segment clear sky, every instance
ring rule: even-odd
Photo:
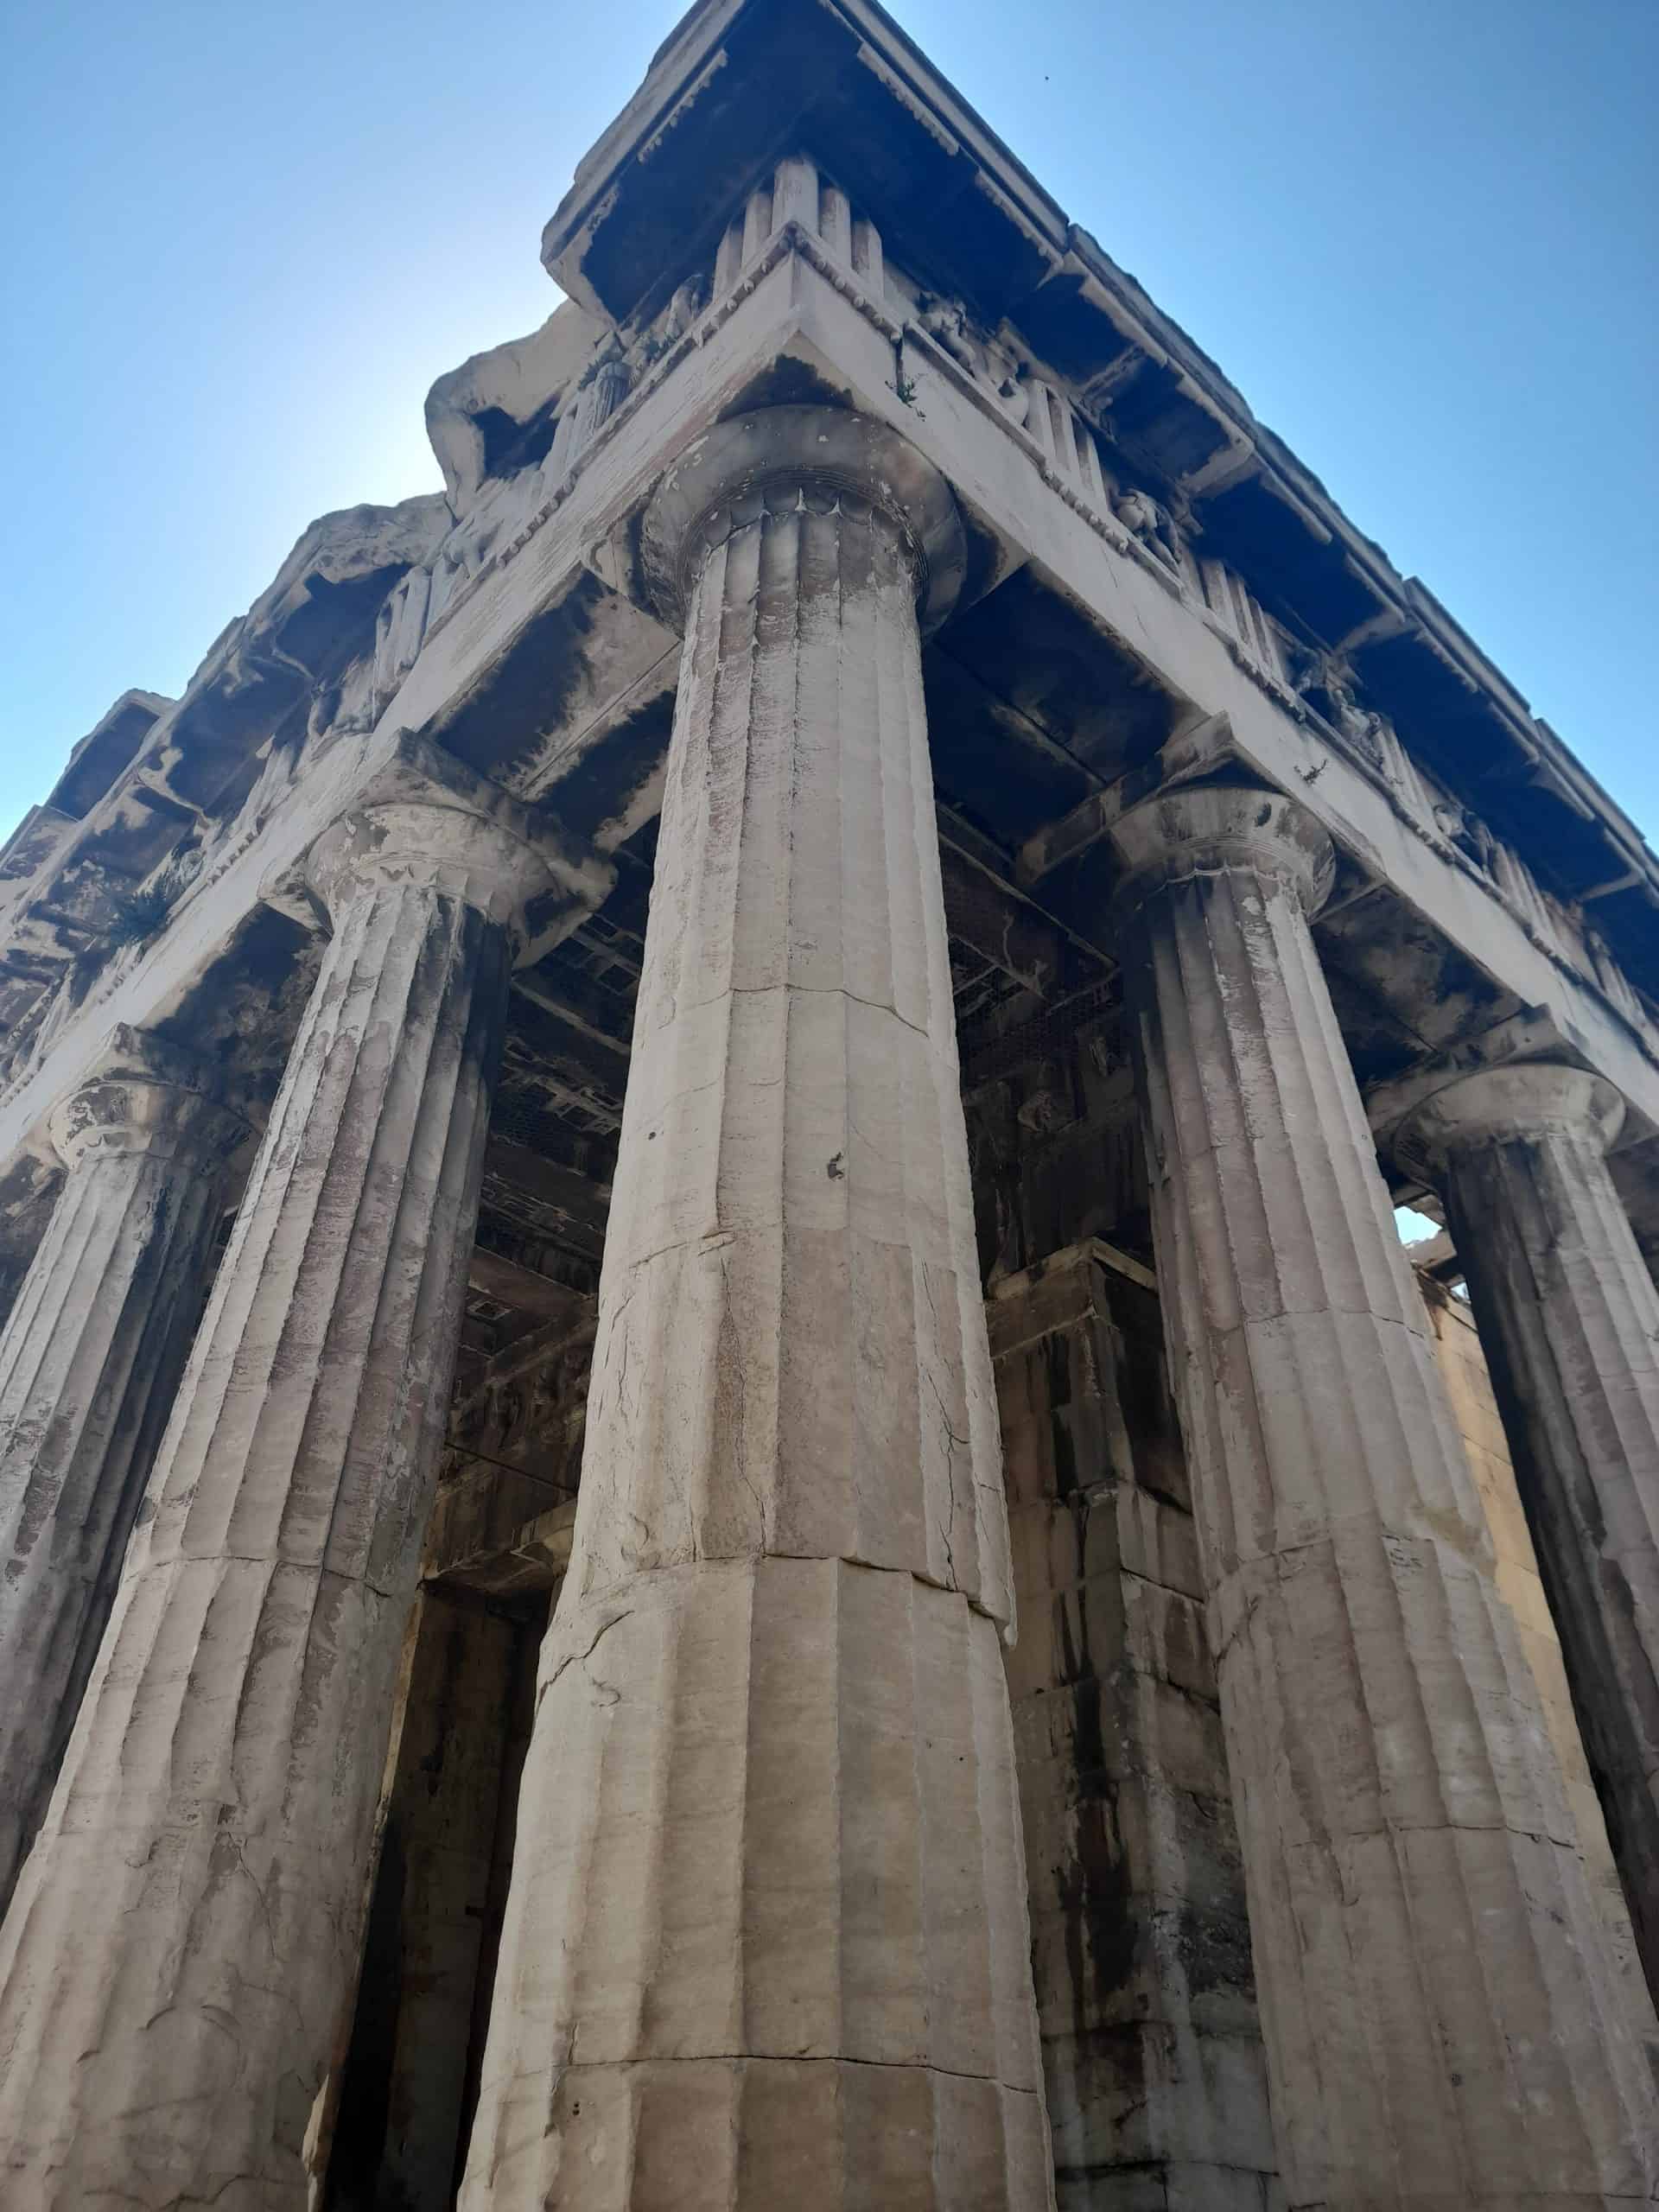
[[[900,22],[1063,204],[1186,328],[1402,569],[1422,577],[1659,844],[1659,774],[1650,666],[1659,643],[1655,357],[1659,326],[1659,3],[1648,0],[899,0]],[[467,354],[534,327],[557,302],[537,260],[538,235],[581,155],[624,102],[680,8],[673,1],[288,0],[278,9],[206,0],[7,0],[0,433],[9,503],[0,564],[0,837],[54,780],[71,745],[129,685],[176,693],[223,625],[248,605],[315,514],[436,486],[421,412],[429,383]]]

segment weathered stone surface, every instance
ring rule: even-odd
[[[102,1073],[76,1091],[53,1116],[53,1135],[67,1172],[49,1227],[0,1338],[0,1910],[43,1810],[107,1617],[127,1540],[184,1363],[222,1204],[223,1168],[246,1133],[246,1122],[225,1103],[209,1071],[142,1033],[116,1032]]]
[[[909,1576],[836,1561],[769,1557],[657,1569],[613,1586],[603,1603],[561,1611],[543,1656],[538,1732],[526,1777],[493,2023],[463,2203],[680,2205],[1046,2203],[1046,2176],[1007,1708],[995,1627],[956,1595]],[[868,2150],[869,2172],[839,2137],[836,2104],[893,2133]],[[950,2158],[997,2170],[995,2194],[962,2196]],[[763,2113],[776,2096],[798,2108],[779,2142]],[[548,1711],[559,1723],[556,1761],[546,1756]]]
[[[308,533],[177,703],[130,694],[101,723],[48,803],[0,854],[0,1304],[10,1302],[45,1221],[41,1133],[117,1021],[164,1025],[242,1070],[276,1073],[309,996],[317,949],[294,872],[392,761],[437,747],[522,798],[546,802],[569,842],[512,992],[492,1198],[463,1329],[469,1376],[499,1385],[428,1560],[492,1603],[547,1589],[570,1558],[566,1432],[537,1483],[499,1360],[537,1317],[562,1320],[596,1272],[626,1072],[681,639],[666,616],[684,569],[641,526],[662,471],[763,399],[830,400],[893,431],[950,483],[964,527],[966,579],[922,660],[944,848],[944,936],[937,935],[912,665],[868,647],[862,584],[844,601],[833,666],[815,622],[782,634],[804,603],[741,561],[758,535],[841,561],[862,493],[892,518],[914,460],[776,510],[765,466],[722,546],[721,703],[688,674],[683,715],[718,779],[719,819],[687,827],[695,792],[671,796],[663,885],[677,885],[672,1033],[642,1016],[632,1198],[620,1213],[596,1448],[598,1580],[543,1700],[590,1829],[650,1879],[677,2037],[708,1832],[752,1885],[710,1910],[711,1945],[746,1944],[757,2019],[788,1980],[749,1825],[799,1778],[818,1861],[810,1926],[818,1989],[855,1955],[848,2032],[809,2059],[705,2023],[672,2054],[640,1993],[639,2055],[586,2067],[612,1915],[633,1928],[603,1865],[531,1866],[525,1895],[580,1894],[586,1984],[512,2017],[502,2190],[537,2187],[536,2162],[568,2152],[560,2190],[994,2206],[1014,2198],[1003,2124],[1029,2139],[1037,2112],[1015,2077],[949,2072],[962,1953],[1007,1955],[1006,1746],[961,1683],[932,1688],[937,1655],[990,1642],[1008,1608],[995,1517],[982,1510],[986,1378],[961,1313],[972,1262],[960,1230],[946,963],[976,1090],[996,1090],[984,1254],[1021,1267],[1089,1234],[1150,1255],[1142,1153],[1118,1045],[1109,832],[1143,796],[1230,775],[1297,794],[1341,855],[1318,939],[1346,1046],[1366,1087],[1412,1082],[1427,1052],[1548,1026],[1659,1130],[1659,861],[1421,586],[1396,575],[1217,372],[867,0],[704,0],[671,38],[635,102],[585,165],[548,241],[589,308],[476,359],[433,389],[444,493]],[[291,2209],[315,2182],[339,2068],[291,2157],[344,1985],[382,1733],[386,1620],[343,1639],[370,1686],[348,1726],[332,1696],[327,1613],[400,1602],[421,1446],[385,1442],[392,1374],[438,1390],[448,1357],[448,1230],[466,1211],[431,1193],[433,1123],[386,1120],[412,1147],[409,1203],[437,1236],[404,1365],[382,1352],[411,1293],[416,1235],[312,1287],[393,1199],[397,1144],[365,1155],[346,1110],[295,1166],[326,1200],[302,1236],[286,1198],[215,1352],[274,1378],[256,1440],[193,1389],[172,1500],[201,1554],[176,1567],[157,1666],[134,1659],[143,1584],[54,1843],[7,2004],[28,2014],[1,2184],[34,2203]],[[1262,1605],[1222,1626],[1236,1709],[1318,1726],[1283,1748],[1266,1726],[1249,1738],[1253,1828],[1289,1837],[1264,1911],[1282,1936],[1292,1872],[1306,1905],[1338,1848],[1286,1798],[1359,1808],[1291,1980],[1319,2049],[1295,2047],[1282,2116],[1303,2151],[1355,2083],[1345,2201],[1565,2194],[1575,2127],[1593,2166],[1626,2058],[1589,2030],[1552,1810],[1529,1828],[1508,1644],[1483,1624],[1465,1499],[1415,1482],[1415,1351],[1310,1140],[1310,1215],[1281,1154],[1304,1143],[1293,1079],[1255,1147],[1187,1155],[1205,1273],[1320,1287],[1194,1351],[1238,1357],[1205,1402],[1238,1425],[1228,1456],[1277,1475],[1310,1404],[1316,1533],[1274,1555],[1377,1601],[1363,1625]],[[1164,1495],[1033,1516],[1020,1574],[1052,1578],[1019,1657],[1039,1766],[1090,1769],[1128,1824],[1093,1863],[1195,1877],[1199,1805],[1219,1760],[1189,1531]],[[1198,2089],[1184,2031],[1115,2013],[1167,2004],[1179,1955],[1154,1936],[1126,1979],[1096,1982],[1062,2126],[1103,2120],[1090,2209],[1236,2208],[1260,2196],[1236,2138],[1215,2160],[1164,2157],[1159,2116],[1235,2111],[1236,2084]],[[960,1903],[962,1930],[895,1907],[897,1962],[871,1957],[869,1867],[891,1840],[842,1810],[877,1802],[855,1719],[879,1700],[882,1777],[925,1895]],[[652,1719],[582,1688],[614,1640],[637,1705],[662,1678],[713,1688],[670,1703],[646,1773],[583,1759]],[[748,1726],[834,1653],[834,1729],[852,1767]],[[979,1776],[978,1875],[925,1752],[938,1706]],[[1659,1138],[1642,1136],[1615,1163],[1646,1249],[1659,1249]],[[564,1929],[529,1921],[511,2005],[540,2003]],[[1126,1652],[1115,1705],[1079,1693],[1065,1638]],[[850,2043],[933,2009],[903,2064],[870,2064]],[[1299,1008],[1324,1022],[1323,1099],[1340,1051],[1304,938]],[[225,1898],[181,1850],[178,1807],[200,1815],[192,1850],[219,1836]],[[1521,1580],[1499,1592],[1530,1659],[1544,1609]],[[221,1575],[205,1643],[188,1617],[188,1575]],[[1491,1858],[1491,1898],[1421,1861]],[[452,2067],[458,2004],[409,2056]],[[865,1649],[857,1624],[905,1593],[903,1629]],[[1445,1941],[1446,1916],[1472,1897],[1500,1932]],[[1538,1674],[1563,1760],[1572,1747],[1559,1678]],[[1471,1606],[1449,1638],[1433,1603],[1448,1585]],[[777,1600],[780,1580],[810,1571],[811,1605]],[[411,945],[364,946],[362,979]]]
[[[425,402],[425,419],[429,442],[444,475],[446,491],[453,509],[463,512],[476,499],[496,455],[491,446],[512,442],[582,372],[606,326],[568,299],[533,334],[474,355],[434,382]]]
[[[404,1630],[441,1444],[518,908],[545,879],[520,810],[461,810],[400,795],[341,822],[313,854],[313,874],[334,915],[334,931],[194,1351],[63,1770],[0,1941],[0,2124],[5,2203],[23,2212],[211,2202],[224,2212],[302,2202],[315,2145],[308,2137],[328,2069],[341,2052],[365,1896],[371,1837]]]
[[[1605,1152],[1623,1122],[1624,1104],[1607,1084],[1580,1068],[1546,1064],[1494,1068],[1462,1077],[1431,1097],[1403,1136],[1412,1151],[1426,1155],[1440,1186],[1496,1388],[1578,1714],[1650,1986],[1659,1993],[1659,1295],[1608,1172]]]
[[[306,697],[315,685],[336,685],[359,621],[369,620],[394,578],[429,555],[449,517],[442,496],[426,495],[391,508],[361,506],[319,518],[302,537],[266,591],[219,635],[178,702],[129,691],[78,750],[57,791],[78,817],[54,843],[48,863],[4,903],[0,938],[0,1082],[38,1071],[72,1024],[100,1040],[116,1020],[135,1018],[114,1004],[120,977],[214,861],[238,845],[291,772],[304,735]],[[286,720],[286,743],[270,741]]]
[[[1126,815],[1111,834],[1123,867],[1126,995],[1142,1089],[1169,1351],[1192,1472],[1285,2186],[1291,2204],[1576,2204],[1643,2199],[1655,2183],[1659,2103],[1631,2014],[1588,1885],[1533,1680],[1493,1585],[1493,1557],[1307,925],[1330,879],[1329,844],[1299,804],[1263,790],[1210,787],[1172,791]]]
[[[1640,1986],[1643,1975],[1626,1902],[1572,1701],[1557,1629],[1544,1590],[1488,1367],[1468,1300],[1419,1272],[1439,1363],[1495,1548],[1497,1592],[1513,1618],[1518,1640],[1538,1686],[1545,1719],[1556,1751],[1580,1850],[1621,1975]]]
[[[1179,1434],[1164,1377],[1158,1299],[1142,1268],[1091,1240],[997,1283],[987,1306],[1001,1408],[1020,1637],[1007,1660],[1032,1908],[1036,1986],[1059,2212],[1096,2212],[1134,2203],[1259,2209],[1268,2202],[1274,2158],[1240,1862]]]
[[[575,1553],[546,1649],[482,2090],[461,2200],[470,2211],[575,2208],[1042,2208],[1051,2203],[1008,1710],[997,1637],[1010,1598],[994,1402],[974,1248],[915,609],[948,602],[958,537],[944,489],[894,436],[849,416],[784,408],[721,426],[669,474],[647,524],[647,553],[665,601],[687,594],[687,641],[601,1295]]]

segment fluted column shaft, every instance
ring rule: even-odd
[[[1578,1717],[1649,1986],[1659,1993],[1659,1296],[1609,1172],[1605,1154],[1623,1120],[1624,1104],[1610,1084],[1579,1068],[1525,1065],[1470,1074],[1436,1094],[1417,1115],[1407,1136],[1440,1186],[1495,1386]]]
[[[51,1133],[67,1173],[45,1236],[0,1336],[0,1910],[3,1908],[51,1788],[109,1611],[128,1536],[182,1369],[219,1211],[223,1167],[246,1126],[214,1096],[203,1071],[155,1039],[124,1028],[113,1036],[105,1066],[52,1116]]]
[[[0,1943],[0,2190],[9,2212],[213,2204],[218,2212],[285,2212],[308,2201],[308,2135],[329,2064],[342,2052],[398,1657],[445,1417],[511,962],[507,914],[531,856],[512,828],[439,805],[397,803],[347,818],[312,856],[334,928],[184,1380],[64,1767]]]
[[[471,2212],[968,2212],[1051,2203],[1008,1708],[999,1646],[1009,1585],[995,1405],[976,1258],[919,658],[918,588],[937,588],[957,529],[945,488],[899,439],[850,415],[783,408],[721,426],[665,480],[647,524],[647,554],[690,592],[683,667],[603,1278],[574,1557],[543,1661],[481,2092],[461,2202]]]
[[[1211,786],[1169,793],[1129,813],[1113,834],[1122,863],[1126,991],[1148,1138],[1154,1228],[1171,1357],[1189,1455],[1240,1833],[1283,2180],[1291,2206],[1581,2206],[1645,2201],[1659,2140],[1653,2082],[1592,1903],[1532,1678],[1495,1586],[1492,1554],[1307,921],[1330,880],[1330,846],[1306,811],[1277,793]]]

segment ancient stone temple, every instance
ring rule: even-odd
[[[1430,594],[1395,571],[1206,360],[867,0],[702,0],[576,175],[543,244],[565,301],[541,329],[442,378],[427,410],[444,492],[320,521],[177,699],[124,695],[0,855],[0,2205],[29,2212],[1269,2212],[1269,2208],[1638,2207],[1659,2185],[1659,861]],[[1446,1224],[1408,1255],[1397,1202]]]

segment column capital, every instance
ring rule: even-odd
[[[944,477],[916,448],[891,427],[852,411],[829,407],[778,406],[721,422],[685,449],[664,471],[645,515],[642,557],[651,596],[673,627],[683,628],[690,592],[706,553],[762,512],[782,513],[804,505],[813,512],[885,517],[899,533],[912,563],[920,623],[925,633],[942,624],[956,602],[966,569],[966,540],[953,495]]]
[[[1395,1149],[1408,1164],[1433,1176],[1457,1153],[1537,1136],[1554,1129],[1591,1138],[1605,1151],[1616,1141],[1624,1119],[1624,1100],[1612,1084],[1589,1070],[1560,1062],[1526,1062],[1478,1070],[1457,1077],[1429,1096],[1402,1123],[1395,1136]]]
[[[571,914],[591,912],[614,884],[614,865],[563,834],[557,824],[418,734],[403,733],[392,758],[357,791],[347,808],[314,842],[302,864],[303,877],[337,925],[343,904],[381,887],[431,887],[454,896],[507,930],[518,960],[531,958],[566,932]]]
[[[1328,836],[1309,810],[1287,794],[1263,786],[1206,783],[1173,787],[1131,808],[1110,828],[1109,841],[1123,871],[1116,895],[1121,906],[1135,907],[1164,886],[1201,876],[1243,872],[1282,883],[1295,893],[1306,914],[1315,913],[1329,893],[1334,871],[1334,852]]]
[[[248,1134],[253,1117],[248,1104],[208,1064],[156,1034],[123,1024],[113,1029],[92,1070],[47,1116],[47,1134],[58,1157],[73,1171],[86,1159],[146,1152],[169,1158],[188,1149],[207,1162],[227,1158]]]

